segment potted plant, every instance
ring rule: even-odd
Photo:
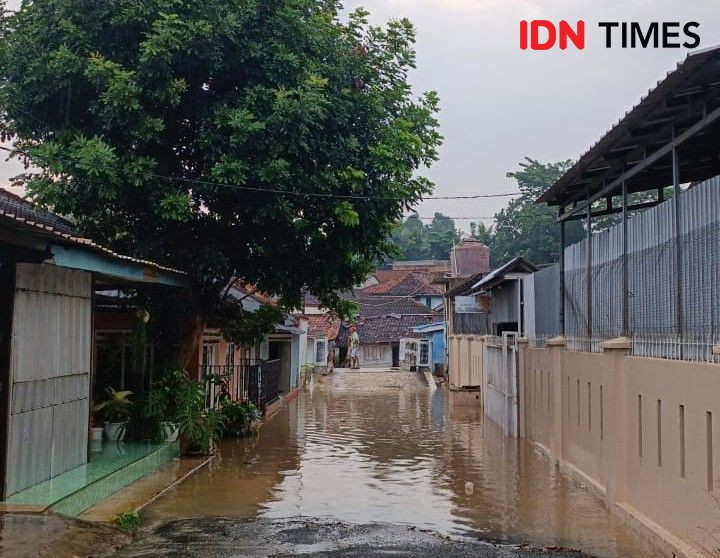
[[[220,438],[223,432],[226,420],[225,416],[219,409],[205,409],[205,390],[203,385],[199,382],[185,378],[178,392],[178,423],[183,453],[194,455],[209,455],[213,453],[216,440]]]
[[[133,404],[130,398],[132,391],[117,391],[112,388],[107,388],[108,399],[98,404],[94,408],[94,414],[103,420],[105,436],[110,441],[123,441],[125,434],[126,426],[131,416]]]

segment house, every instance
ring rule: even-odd
[[[308,325],[307,338],[307,344],[305,364],[313,366],[314,370],[324,369],[327,364],[327,358],[329,343],[336,340],[341,324],[340,320],[329,315],[311,315],[307,316]]]
[[[282,321],[264,335],[262,339],[254,343],[238,345],[224,338],[219,325],[212,320],[204,330],[197,357],[198,378],[206,380],[207,404],[211,407],[217,404],[218,378],[226,382],[232,399],[240,401],[246,400],[254,403],[263,412],[267,405],[279,397],[291,395],[300,385],[300,368],[306,362],[308,318],[301,315],[286,315]],[[242,305],[244,312],[253,312],[265,305],[277,305],[274,298],[252,287],[235,284],[228,290],[228,299]]]
[[[390,314],[370,316],[359,319],[355,325],[360,338],[359,363],[362,368],[382,368],[399,367],[401,361],[400,340],[409,337],[414,337],[413,327],[433,321],[433,314],[423,315],[419,314],[412,315]],[[338,335],[341,363],[347,354],[347,347],[350,324],[343,324]]]
[[[418,338],[416,344],[416,354],[415,365],[421,369],[426,369],[436,375],[442,376],[445,374],[446,362],[446,325],[444,321],[436,321],[434,322],[413,327],[412,331]]]
[[[380,282],[358,292],[358,298],[374,297],[378,298],[389,297],[406,297],[422,303],[430,310],[435,310],[443,305],[443,292],[438,286],[433,284],[433,274],[425,271],[386,270],[388,271],[378,271],[375,275]]]
[[[93,463],[89,448],[90,413],[96,376],[94,362],[95,292],[132,288],[185,288],[189,284],[184,273],[158,264],[115,253],[78,234],[71,222],[37,207],[16,195],[0,189],[0,309],[0,440],[0,487],[5,506],[33,503],[47,507],[57,505],[64,511],[75,511],[87,495],[82,492],[92,474],[87,467]],[[58,484],[52,492],[43,484],[66,473],[72,474],[70,480]],[[136,448],[133,454],[140,460],[156,450]],[[109,480],[115,460],[106,455],[104,465]],[[159,449],[164,459],[171,456],[163,449]],[[95,486],[94,494],[102,493],[103,487]],[[118,455],[117,460],[122,467],[124,456]],[[127,473],[122,482],[134,480]]]
[[[407,260],[405,261],[395,261],[391,263],[391,269],[395,271],[419,271],[429,273],[438,273],[443,274],[451,272],[451,262],[447,260],[419,260],[413,261]]]

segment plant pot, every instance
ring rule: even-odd
[[[106,422],[104,425],[104,429],[105,435],[108,441],[112,441],[119,442],[123,441],[125,434],[125,422]]]
[[[101,427],[92,427],[91,430],[91,442],[102,442],[103,438],[103,430],[105,430]]]
[[[178,425],[172,422],[162,422],[161,426],[164,436],[165,442],[170,443],[177,441],[179,434],[179,429]]]

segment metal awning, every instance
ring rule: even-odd
[[[537,266],[525,258],[521,257],[516,257],[506,263],[500,267],[492,271],[473,285],[470,290],[473,293],[481,291],[486,291],[490,290],[499,284],[505,281],[508,276],[512,274],[525,274],[532,273],[538,270]]]
[[[559,220],[565,220],[583,215],[589,206],[600,200],[605,200],[603,211],[592,215],[613,213],[621,210],[612,198],[621,194],[624,183],[625,193],[658,190],[673,184],[673,151],[677,152],[679,178],[682,183],[705,180],[720,173],[720,45],[691,54],[652,89],[536,201],[560,207]],[[659,190],[656,201],[642,204],[646,207],[662,201],[662,194]]]

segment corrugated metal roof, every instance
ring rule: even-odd
[[[472,292],[478,289],[489,289],[503,281],[506,275],[510,273],[531,273],[538,270],[537,266],[528,260],[522,257],[516,257],[500,267],[494,270],[474,284],[471,288]]]
[[[720,85],[720,45],[692,52],[642,97],[639,102],[630,109],[596,142],[581,155],[575,164],[558,179],[536,202],[554,205],[564,204],[584,196],[586,185],[590,185],[590,194],[599,189],[604,178],[609,183],[608,177],[602,174],[602,165],[611,160],[618,161],[632,142],[639,143],[633,131],[640,127],[662,122],[666,126],[678,124],[687,125],[677,108],[697,104],[695,117],[703,111],[702,103],[697,101],[711,95],[715,103]],[[651,189],[657,186],[647,186],[648,177],[643,175],[628,185],[628,192]],[[688,181],[709,178],[718,172],[709,170],[706,177],[687,177]],[[682,98],[682,102],[668,103],[671,99]],[[664,175],[656,179],[666,186]],[[593,175],[592,183],[586,178],[589,174]],[[642,138],[639,142],[642,148]]]

